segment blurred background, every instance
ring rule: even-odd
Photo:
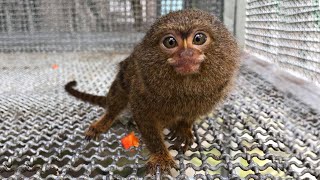
[[[121,117],[122,121],[100,137],[100,141],[83,142],[83,133],[89,124],[103,113],[103,109],[77,100],[67,95],[63,88],[64,84],[75,79],[79,82],[78,88],[90,93],[102,95],[107,92],[116,72],[116,64],[125,58],[142,38],[152,23],[159,17],[173,11],[189,8],[198,8],[214,14],[223,22],[236,38],[242,51],[242,66],[237,82],[237,87],[228,100],[216,111],[205,117],[194,126],[195,142],[191,149],[185,154],[170,149],[171,141],[167,140],[169,149],[179,165],[179,169],[172,171],[172,175],[162,176],[168,179],[320,179],[320,90],[320,0],[314,0],[75,0],[0,0],[0,178],[24,179],[28,178],[43,179],[89,179],[141,179],[146,176],[144,166],[148,153],[143,145],[126,152],[121,146],[120,139],[132,130],[140,137],[138,131],[127,124],[128,114]]]

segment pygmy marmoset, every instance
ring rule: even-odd
[[[174,147],[181,149],[185,152],[193,142],[192,125],[197,118],[212,111],[216,104],[225,98],[232,86],[237,71],[239,67],[239,51],[235,40],[225,27],[215,16],[203,11],[190,9],[170,13],[158,19],[147,32],[145,36],[129,56],[119,64],[120,68],[106,96],[97,96],[84,93],[72,88],[76,85],[75,81],[69,82],[65,87],[68,92],[76,97],[104,107],[107,111],[100,119],[92,123],[86,133],[87,139],[95,138],[109,129],[120,112],[129,106],[134,120],[150,153],[150,157],[147,163],[147,167],[150,173],[155,173],[158,164],[162,171],[167,171],[176,166],[174,161],[164,143],[162,129],[167,128],[171,131],[170,135],[174,142]]]

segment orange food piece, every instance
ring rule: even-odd
[[[58,65],[57,64],[53,64],[52,67],[54,69],[58,69]]]
[[[135,135],[133,131],[131,133],[121,139],[121,142],[124,148],[127,149],[128,149],[133,146],[138,147],[139,145],[139,140]]]

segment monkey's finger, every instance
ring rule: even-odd
[[[85,136],[85,140],[88,141],[92,140],[91,139],[91,137],[89,136]]]
[[[180,168],[178,166],[175,162],[172,166],[172,168],[176,169],[177,170]]]
[[[173,135],[174,131],[173,130],[169,130],[171,131],[167,134],[168,137]]]
[[[164,174],[168,174],[170,177],[172,175],[170,171],[171,167],[167,166],[163,171]]]
[[[179,151],[180,148],[180,144],[175,143],[173,146],[173,149]]]
[[[173,140],[176,136],[176,135],[175,131],[169,131],[171,132],[167,135],[168,139]]]
[[[180,144],[181,145],[184,141],[184,139],[182,137],[178,136],[177,136],[175,140],[176,144]]]
[[[192,146],[194,142],[194,140],[195,139],[191,138],[187,140],[189,141],[186,143],[190,146]]]
[[[186,148],[185,152],[193,145],[194,141],[194,140],[191,136],[191,138],[186,139],[185,144],[185,150]]]
[[[172,167],[173,168],[178,169],[178,168],[177,164],[173,161],[172,162],[168,162],[165,166],[161,168],[162,172],[171,176],[172,175],[170,171]]]
[[[172,135],[172,136],[168,138],[168,139],[172,141],[177,138],[175,135]]]
[[[189,145],[187,144],[185,144],[182,148],[183,154],[189,149]]]
[[[183,153],[185,153],[193,143],[193,140],[189,139],[187,139],[184,144],[183,149]]]
[[[184,150],[182,148],[182,142],[180,141],[176,141],[174,145],[173,146],[174,149],[178,151],[180,150]]]

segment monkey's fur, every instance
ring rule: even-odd
[[[220,101],[224,99],[231,88],[237,71],[239,67],[239,52],[235,40],[222,23],[215,17],[205,12],[198,10],[183,10],[167,14],[157,20],[146,34],[141,43],[136,46],[130,56],[120,63],[120,69],[106,97],[95,96],[83,93],[72,88],[76,85],[75,81],[68,83],[65,88],[71,94],[79,98],[106,108],[106,113],[97,121],[91,124],[86,133],[87,139],[96,138],[102,133],[107,131],[121,111],[130,104],[130,110],[146,145],[151,154],[147,166],[150,173],[154,173],[158,164],[163,171],[167,171],[176,166],[164,143],[162,131],[165,127],[171,130],[170,137],[174,140],[176,148],[181,149],[185,152],[193,142],[192,125],[197,118],[210,112]],[[205,33],[209,36],[206,45],[195,45],[183,39],[196,29],[200,31]],[[180,44],[170,49],[163,46],[161,40],[169,31],[182,37],[171,36],[184,42],[184,47]],[[168,40],[169,46],[175,43]],[[192,42],[197,41],[193,38]]]

